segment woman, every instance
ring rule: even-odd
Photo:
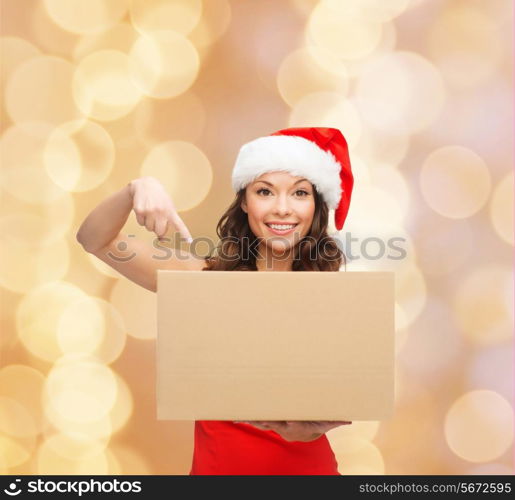
[[[202,260],[191,253],[179,260],[173,251],[165,261],[152,258],[153,247],[146,243],[133,239],[128,243],[120,232],[131,211],[135,211],[138,223],[162,238],[169,228],[177,230],[190,242],[191,236],[163,187],[156,179],[149,177],[134,180],[126,187],[100,204],[84,221],[76,237],[83,247],[141,286],[156,292],[156,269],[194,270],[305,271],[338,271],[345,258],[335,241],[327,235],[328,213],[330,208],[335,208],[335,227],[341,230],[348,211],[353,182],[346,141],[338,129],[312,128],[285,129],[252,141],[241,148],[233,170],[232,184],[237,196],[217,225],[217,231],[220,241],[215,253]],[[325,433],[332,428],[351,423],[346,421],[262,421],[242,422],[220,421],[196,421],[193,462],[190,475],[224,474],[269,475],[338,475],[338,465]],[[112,258],[120,248],[134,256],[129,260]]]

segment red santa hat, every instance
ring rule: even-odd
[[[252,140],[241,147],[232,172],[232,187],[237,192],[245,187],[265,172],[276,171],[286,171],[295,176],[303,176],[313,184],[326,203],[329,209],[335,209],[335,228],[341,230],[347,216],[354,182],[350,162],[347,143],[341,131],[335,128],[313,127],[305,128],[290,128],[277,131],[270,135]]]

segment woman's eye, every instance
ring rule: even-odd
[[[303,194],[300,196],[308,196],[309,194],[307,191],[303,190],[298,190],[297,189],[296,194],[301,193]],[[270,193],[270,192],[271,191],[266,188],[261,188],[256,192],[259,194],[260,194],[264,191]]]

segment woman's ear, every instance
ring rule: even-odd
[[[240,206],[242,210],[246,213],[247,213],[247,206],[245,198],[243,198],[241,203]]]

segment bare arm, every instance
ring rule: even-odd
[[[85,250],[92,253],[108,244],[118,235],[124,226],[128,218],[133,207],[133,197],[131,191],[130,183],[107,198],[98,205],[86,218],[81,225],[76,236],[77,241],[82,245]]]
[[[76,237],[86,251],[94,255],[137,284],[151,291],[157,292],[157,271],[161,269],[176,270],[203,270],[206,261],[187,252],[151,245],[145,241],[134,238],[125,237],[121,232],[132,210],[134,210],[137,222],[148,230],[155,233],[159,239],[163,238],[169,228],[179,231],[183,237],[191,241],[191,234],[178,214],[173,201],[159,181],[152,177],[143,177],[132,181],[126,186],[106,199],[93,209],[79,228]],[[166,256],[162,255],[165,250]]]

